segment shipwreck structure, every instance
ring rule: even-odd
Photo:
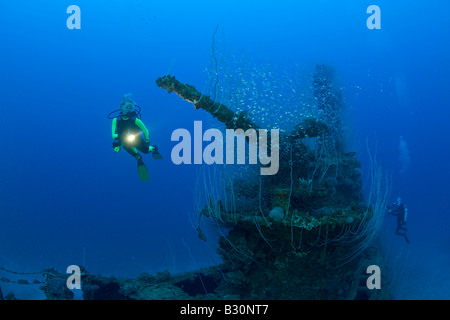
[[[363,194],[361,165],[354,152],[345,152],[341,116],[344,105],[340,91],[335,83],[335,70],[329,65],[317,65],[313,78],[314,96],[319,111],[318,116],[301,118],[293,130],[282,135],[279,142],[280,168],[278,174],[257,179],[250,177],[228,179],[220,193],[204,190],[207,195],[204,208],[199,212],[197,231],[202,240],[207,240],[202,228],[202,219],[211,219],[229,230],[220,237],[218,252],[223,259],[222,274],[230,294],[244,299],[353,299],[386,296],[387,292],[374,293],[360,288],[360,277],[370,264],[383,264],[375,239],[382,221],[389,189],[380,169],[373,161],[371,171],[371,188],[369,199],[365,199]],[[175,92],[183,99],[192,103],[196,109],[202,109],[222,123],[228,129],[255,129],[260,127],[255,119],[251,119],[246,111],[237,112],[201,93],[192,85],[182,83],[173,76],[167,75],[156,80],[156,84],[170,93]]]
[[[222,264],[173,276],[166,271],[155,275],[143,274],[135,279],[121,279],[92,275],[83,269],[83,299],[390,299],[388,286],[385,282],[381,290],[371,290],[366,287],[367,269],[370,265],[383,266],[383,259],[376,239],[384,213],[389,190],[388,185],[375,161],[371,164],[369,196],[365,198],[363,193],[361,165],[354,152],[346,152],[343,141],[341,113],[344,106],[340,91],[334,83],[334,69],[326,65],[317,65],[313,78],[314,97],[319,111],[318,116],[300,118],[292,131],[281,133],[279,144],[280,166],[277,174],[270,176],[243,176],[228,174],[218,193],[213,191],[211,185],[204,185],[205,200],[198,213],[196,230],[201,240],[209,241],[205,231],[208,227],[207,220],[224,231],[219,239],[217,252],[222,258]],[[259,129],[258,119],[252,119],[246,111],[236,111],[198,91],[194,86],[180,82],[174,76],[166,75],[156,80],[157,86],[193,104],[196,109],[206,111],[227,129]],[[70,299],[70,294],[54,283],[64,282],[67,276],[48,269],[45,274],[46,280],[42,288],[49,299]]]

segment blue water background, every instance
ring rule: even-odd
[[[178,128],[193,130],[193,120],[209,120],[210,116],[194,109],[192,105],[156,86],[155,79],[170,72],[183,82],[194,84],[200,91],[209,81],[204,69],[210,66],[212,35],[217,25],[229,51],[244,51],[256,64],[268,61],[288,69],[297,64],[314,67],[317,62],[334,65],[345,88],[346,104],[352,111],[350,127],[353,131],[350,149],[357,152],[366,173],[368,164],[366,140],[379,162],[392,177],[392,201],[400,195],[409,208],[409,247],[401,238],[388,235],[394,228],[392,218],[386,217],[388,259],[398,272],[395,288],[396,298],[450,298],[449,165],[450,84],[449,1],[443,1],[254,1],[26,1],[3,1],[0,5],[0,134],[2,141],[0,156],[0,262],[12,263],[23,272],[53,266],[63,271],[70,264],[84,264],[93,272],[108,275],[135,276],[142,272],[154,273],[166,269],[179,272],[218,262],[217,258],[207,254],[189,220],[194,209],[195,165],[176,166],[170,161],[171,133]],[[142,183],[137,177],[135,160],[123,151],[116,155],[111,148],[111,124],[106,115],[117,108],[123,95],[130,92],[142,109],[143,120],[149,128],[152,143],[156,143],[166,160],[158,162],[146,156],[151,181]],[[367,7],[373,3],[382,9],[381,31],[366,28]],[[68,30],[66,8],[74,3],[82,9],[81,30]],[[407,144],[410,160],[406,168],[400,160],[400,135]],[[390,259],[397,254],[405,259]]]

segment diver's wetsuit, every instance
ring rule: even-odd
[[[140,119],[139,119],[134,115],[132,115],[128,118],[121,116],[114,118],[113,123],[113,137],[116,133],[118,140],[123,148],[130,154],[138,160],[142,158],[138,151],[146,154],[150,152],[149,147],[149,134],[147,129]],[[126,139],[130,135],[134,135],[135,139],[131,142]]]
[[[408,244],[409,240],[406,233],[407,232],[407,228],[405,227],[406,223],[405,218],[406,213],[406,209],[403,203],[402,204],[389,207],[389,214],[390,214],[397,217],[397,220],[396,235],[403,236],[405,239]]]

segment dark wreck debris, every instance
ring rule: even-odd
[[[283,134],[280,138],[280,168],[276,175],[263,177],[258,181],[247,179],[235,179],[225,186],[223,197],[215,199],[210,196],[199,215],[216,221],[231,229],[227,235],[220,238],[218,251],[223,261],[222,271],[226,279],[231,293],[245,299],[332,299],[387,298],[387,290],[375,294],[358,289],[362,270],[366,268],[365,263],[382,265],[382,258],[375,241],[385,205],[386,189],[378,170],[373,174],[372,189],[376,195],[367,202],[362,192],[362,169],[355,153],[344,151],[341,117],[344,107],[341,91],[336,82],[334,69],[327,65],[317,65],[313,80],[314,95],[319,113],[317,117],[307,117],[299,120],[292,132]],[[246,117],[240,122],[231,120],[239,118],[224,105],[216,103],[196,90],[193,86],[181,83],[173,77],[165,76],[156,80],[159,87],[175,93],[216,117],[229,128],[235,129],[258,128],[257,120]],[[203,235],[200,218],[197,233]]]
[[[214,267],[173,275],[166,271],[159,272],[155,275],[144,273],[134,279],[126,279],[87,274],[82,277],[82,282],[83,298],[86,300],[171,300],[210,299],[222,299],[226,293],[226,286],[222,281],[222,277],[219,267]]]
[[[67,274],[61,274],[56,269],[50,268],[51,269],[46,269],[42,271],[42,275],[44,276],[45,280],[44,284],[39,288],[45,293],[47,300],[72,300],[74,297],[74,293],[70,290],[68,288],[66,284],[68,276]]]
[[[194,86],[188,84],[184,84],[178,81],[174,76],[167,75],[157,79],[156,83],[159,87],[168,91],[168,93],[174,92],[180,96],[183,99],[193,103],[196,109],[203,109],[221,122],[225,124],[226,128],[230,129],[239,128],[243,129],[244,131],[251,128],[258,129],[258,127],[252,120],[248,118],[248,114],[245,112],[235,113],[226,106],[220,103],[213,101],[209,96],[201,94]]]
[[[334,71],[330,66],[318,65],[313,80],[314,94],[320,112],[318,118],[310,117],[300,119],[292,131],[281,136],[279,145],[280,167],[276,175],[269,176],[235,175],[227,173],[219,192],[207,188],[204,207],[199,213],[197,231],[201,240],[208,241],[204,227],[207,218],[220,228],[226,228],[219,239],[217,251],[223,260],[220,265],[174,275],[166,271],[152,275],[144,273],[132,280],[91,274],[83,269],[82,280],[83,298],[87,300],[115,300],[266,299],[354,299],[390,299],[389,286],[381,273],[381,289],[368,289],[366,283],[368,266],[377,265],[384,271],[383,259],[377,239],[377,232],[384,213],[388,191],[379,168],[372,162],[370,199],[365,199],[363,194],[361,165],[354,152],[346,152],[343,147],[341,113],[344,108],[340,91],[335,84]],[[205,110],[230,129],[259,128],[257,121],[244,113],[236,114],[226,106],[215,102],[209,97],[203,95],[191,85],[182,83],[168,75],[156,80],[158,86],[194,104],[195,108]],[[47,285],[41,286],[49,299],[70,299],[70,295],[60,287],[67,277],[50,270],[46,276]]]
[[[179,95],[182,99],[192,103],[196,109],[203,109],[224,124],[227,129],[239,129],[246,130],[252,128],[257,130],[260,126],[254,120],[250,119],[246,111],[236,113],[223,104],[213,101],[209,96],[201,94],[195,87],[189,84],[184,84],[177,80],[174,76],[167,75],[157,79],[156,83],[159,87],[168,91],[168,93],[174,92]],[[299,121],[295,129],[287,138],[292,141],[309,137],[313,138],[325,133],[329,132],[328,125],[322,119],[307,118]]]
[[[228,241],[222,237],[219,251],[225,258],[223,264],[174,275],[165,270],[154,275],[143,273],[135,278],[122,278],[94,275],[84,270],[80,280],[83,300],[228,300],[251,299],[292,300],[309,299],[350,299],[354,300],[367,299],[390,299],[388,290],[369,290],[366,285],[367,276],[366,267],[373,264],[383,266],[383,258],[375,245],[368,247],[359,260],[346,269],[337,269],[321,262],[320,250],[308,257],[308,254],[291,250],[285,252],[265,249],[264,240],[251,231],[247,234],[245,228],[235,228]],[[40,288],[47,294],[47,299],[57,299],[62,300],[73,299],[73,295],[68,295],[62,281],[56,285],[58,279],[62,279],[66,276],[52,269],[52,276],[48,279],[51,283]],[[248,261],[242,260],[243,255],[228,247],[233,241],[242,247],[239,241],[248,242],[246,249],[254,249],[253,253],[247,252],[252,257]],[[10,293],[5,299],[14,299],[14,295]],[[382,284],[387,283],[382,273]],[[235,252],[235,257],[230,257],[230,252]],[[244,266],[250,260],[251,267]],[[231,262],[239,265],[230,265]]]
[[[318,108],[322,111],[321,113],[320,120],[329,124],[329,135],[335,142],[335,146],[338,151],[342,151],[343,150],[341,114],[344,106],[341,91],[335,81],[335,70],[331,65],[318,64],[314,76],[313,84],[314,88],[314,98],[316,99]]]

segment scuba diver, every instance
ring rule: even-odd
[[[131,94],[124,95],[119,109],[112,112],[108,115],[108,119],[112,119],[112,129],[113,147],[115,152],[119,152],[121,147],[136,159],[137,161],[138,174],[141,181],[145,181],[149,180],[149,176],[148,171],[143,161],[142,156],[139,151],[145,154],[152,152],[153,159],[159,160],[163,157],[160,155],[156,146],[151,146],[149,140],[149,131],[141,120],[140,107],[130,98]]]
[[[401,198],[399,197],[396,203],[387,207],[388,211],[388,214],[392,215],[397,217],[397,225],[395,234],[401,236],[403,236],[408,244],[410,243],[406,233],[407,231],[406,224],[408,211],[406,207],[402,202],[401,204]]]

